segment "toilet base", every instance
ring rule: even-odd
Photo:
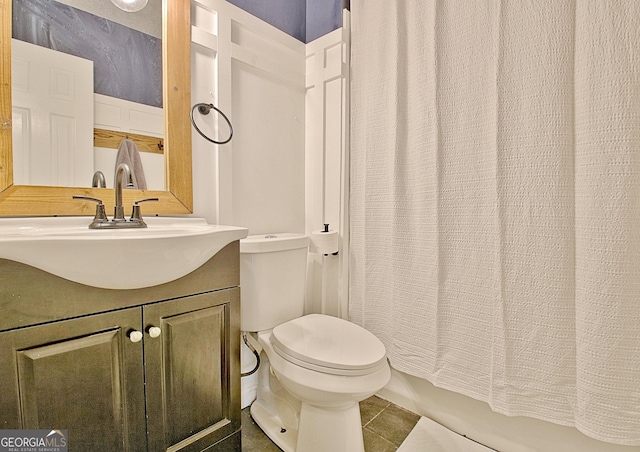
[[[284,424],[277,415],[273,414],[260,400],[256,400],[251,407],[251,415],[254,420],[267,436],[279,447],[285,452],[303,451],[308,452],[364,452],[360,412],[358,403],[338,410],[334,409],[321,408],[302,403],[300,414],[300,422],[297,430],[291,427],[283,428]]]
[[[334,409],[310,405],[303,402],[301,409],[296,450],[308,452],[364,452],[363,438],[359,403],[354,403],[346,408]]]
[[[283,423],[280,418],[269,410],[261,400],[255,400],[251,406],[250,411],[252,418],[265,434],[281,449],[285,452],[295,452],[298,433],[297,429],[290,427],[285,428]]]

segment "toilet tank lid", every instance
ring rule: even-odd
[[[240,254],[275,252],[291,250],[303,248],[307,248],[309,244],[309,239],[307,235],[296,233],[274,233],[272,234],[264,234],[250,235],[244,239],[240,239]]]

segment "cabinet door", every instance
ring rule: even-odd
[[[141,322],[140,308],[136,308],[58,322],[0,333],[0,429],[68,429],[69,450],[132,451],[138,452],[146,449],[142,343],[132,343],[126,335],[130,329],[139,329]]]
[[[239,289],[235,288],[146,306],[142,309],[145,328],[145,370],[146,374],[149,451],[182,450],[202,450],[240,429],[239,372]],[[160,328],[160,335],[153,339],[148,333],[152,327]]]

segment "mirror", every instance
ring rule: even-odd
[[[145,203],[145,214],[184,214],[192,212],[191,154],[191,132],[189,118],[190,100],[190,0],[163,0],[163,26],[162,39],[164,123],[165,191],[147,190],[125,190],[124,201],[127,208],[136,200],[148,197],[159,197],[159,203]],[[11,16],[12,0],[0,0],[0,60],[2,64],[0,71],[0,216],[51,215],[94,215],[95,203],[74,201],[71,195],[80,195],[98,198],[104,202],[109,214],[113,209],[114,198],[112,189],[57,187],[14,185],[13,177],[12,133],[10,121],[12,114],[11,89]]]

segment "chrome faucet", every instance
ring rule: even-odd
[[[120,163],[116,169],[114,177],[115,201],[113,222],[125,222],[123,202],[122,200],[123,196],[123,183],[129,184],[131,177],[131,171],[129,165],[125,163]]]
[[[131,171],[129,165],[125,163],[120,163],[116,169],[114,177],[115,204],[114,209],[114,217],[110,222],[106,215],[104,205],[100,199],[84,196],[74,195],[72,199],[80,199],[93,201],[97,203],[95,218],[89,226],[90,229],[136,228],[146,228],[147,226],[142,217],[140,207],[140,203],[150,201],[158,201],[158,198],[146,198],[134,202],[131,218],[127,221],[124,216],[123,197],[123,186],[132,186],[131,182]]]

